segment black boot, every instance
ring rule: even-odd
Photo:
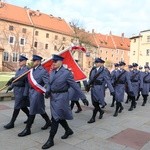
[[[31,134],[31,127],[34,121],[35,117],[35,115],[29,115],[28,121],[26,127],[22,132],[18,134],[19,137],[23,137]]]
[[[139,100],[140,96],[140,92],[139,92],[137,97],[136,100],[137,102]]]
[[[6,125],[4,127],[5,129],[9,129],[14,128],[14,123],[19,113],[20,109],[14,109],[14,110],[11,121]]]
[[[77,110],[75,113],[78,113],[82,111],[82,109],[79,102],[78,101],[74,102],[76,103],[78,109]]]
[[[100,109],[99,111],[100,111],[99,119],[102,119],[103,117],[104,111]]]
[[[124,108],[122,105],[121,101],[120,103],[120,107],[119,112],[120,114]]]
[[[145,105],[147,101],[147,95],[143,95],[143,101],[142,106],[146,106]]]
[[[110,107],[114,107],[115,100],[115,96],[113,96],[113,98],[112,103]]]
[[[66,120],[60,120],[59,122],[65,130],[65,134],[60,138],[63,139],[67,139],[69,135],[72,135],[73,133],[72,129],[68,126],[68,124]]]
[[[135,107],[136,108],[135,96],[132,96],[131,98],[132,102],[131,100],[131,105],[129,109],[128,110],[128,111],[132,111]]]
[[[54,146],[54,142],[52,137],[50,135],[47,141],[42,147],[42,149],[47,149],[53,146]]]
[[[118,112],[120,105],[120,103],[118,102],[116,102],[116,108],[115,112],[113,116],[116,117],[118,116]]]
[[[29,111],[27,107],[24,107],[20,109],[27,115],[27,120],[23,122],[25,123],[23,124],[27,124],[28,119],[29,115]]]
[[[73,110],[74,104],[76,102],[73,101],[72,100],[70,106],[72,111],[72,108]]]
[[[51,126],[51,122],[47,114],[45,113],[46,114],[41,114],[41,116],[45,119],[46,123],[43,127],[40,128],[43,130],[49,129],[47,128]]]
[[[86,123],[94,123],[95,122],[95,118],[98,111],[96,108],[94,108],[92,118]]]

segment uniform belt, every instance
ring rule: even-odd
[[[139,82],[137,81],[130,81],[133,83]]]
[[[94,85],[102,85],[102,81],[101,83],[94,83]]]
[[[25,85],[15,85],[15,87],[25,87]]]
[[[51,91],[51,93],[63,93],[68,92],[68,88],[67,90],[57,91]]]

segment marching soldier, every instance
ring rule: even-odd
[[[82,111],[82,109],[79,102],[79,96],[77,92],[71,87],[69,90],[69,97],[71,98],[69,98],[71,101],[71,105],[70,103],[71,109],[72,110],[74,106],[74,104],[76,104],[77,108],[78,109],[74,112],[77,113],[78,113]],[[81,84],[79,80],[77,83],[80,88],[81,88]],[[84,83],[85,87],[87,83],[87,81],[86,80],[82,82]]]
[[[73,134],[73,132],[71,128],[69,126],[66,120],[72,120],[73,118],[71,109],[69,105],[69,94],[68,90],[70,86],[71,87],[76,91],[83,102],[84,104],[88,106],[88,101],[87,101],[85,96],[82,92],[80,88],[74,80],[72,73],[67,69],[62,66],[62,62],[64,58],[58,55],[53,55],[53,59],[52,57],[53,63],[53,69],[50,73],[49,78],[49,92],[47,92],[46,91],[45,96],[47,99],[50,95],[50,107],[52,118],[52,123],[49,137],[47,141],[42,147],[42,149],[47,149],[53,146],[54,144],[54,137],[57,132],[59,124],[65,129],[65,134],[60,138],[65,139],[69,138],[67,137]]]
[[[74,104],[76,104],[77,108],[78,109],[74,112],[77,113],[78,113],[82,111],[82,109],[79,102],[79,98],[80,98],[77,92],[71,87],[69,90],[69,97],[71,98],[69,98],[71,101],[71,105],[70,103],[71,109],[72,110],[74,106]],[[79,80],[77,83],[80,88],[81,88],[81,83]],[[84,86],[86,86],[87,82],[86,80],[84,81],[83,82]],[[78,64],[78,60],[74,60],[77,62]]]
[[[130,100],[131,102],[130,94],[128,90],[127,92],[128,89],[126,87],[127,99],[125,103],[127,104]],[[133,67],[134,66],[130,65],[128,67],[129,73],[132,71]]]
[[[145,66],[144,69],[145,67],[145,72],[142,72],[141,76],[141,80],[142,82],[141,83],[143,84],[140,85],[142,97],[143,97],[143,101],[142,106],[145,106],[146,102],[147,104],[147,99],[149,94],[150,84],[150,77],[149,66]]]
[[[137,70],[138,64],[137,63],[133,63],[133,65],[132,63],[133,69],[130,73],[130,78],[133,91],[134,92],[130,95],[131,101],[131,105],[129,109],[128,110],[128,111],[132,111],[135,107],[136,109],[136,101],[135,101],[138,95],[140,88],[140,83],[141,85],[140,81],[141,83],[140,76],[140,72],[141,71]]]
[[[140,93],[141,91],[139,89],[138,95],[136,99],[136,101],[138,101],[140,97]],[[143,68],[144,67],[140,66],[139,67],[140,74],[142,74],[142,70]]]
[[[116,108],[115,112],[113,116],[115,117],[118,116],[118,113],[121,113],[124,108],[123,107],[121,101],[122,103],[124,99],[125,87],[126,82],[127,84],[129,89],[129,93],[133,92],[132,91],[132,89],[131,84],[128,72],[125,69],[124,71],[124,66],[127,65],[123,62],[120,62],[119,64],[120,68],[115,75],[115,77],[113,83],[115,91]]]
[[[114,64],[115,69],[111,72],[111,80],[113,81],[116,76],[114,75],[117,73],[119,66],[119,64],[117,63]],[[113,96],[113,98],[112,103],[110,107],[114,107],[115,100],[115,96]]]
[[[45,111],[45,106],[44,95],[40,90],[44,85],[48,84],[49,80],[48,77],[48,73],[41,65],[41,63],[42,57],[41,57],[37,55],[33,55],[33,60],[32,58],[33,64],[33,68],[28,76],[29,83],[30,86],[29,91],[30,109],[29,115],[30,114],[28,119],[27,124],[24,130],[20,133],[17,135],[20,137],[26,136],[31,134],[31,127],[34,121],[36,114],[40,114],[44,119],[46,122],[46,124],[40,129],[45,130],[50,126],[51,126],[51,122],[46,112]],[[29,78],[29,76],[30,76],[32,77]],[[32,81],[29,80],[33,79],[32,80]]]
[[[100,107],[100,103],[103,107],[105,104],[104,98],[105,96],[105,86],[107,82],[107,85],[112,95],[114,95],[114,90],[111,84],[111,80],[109,76],[108,77],[108,73],[109,72],[105,71],[104,64],[105,61],[100,58],[96,58],[95,61],[95,68],[93,68],[90,74],[88,83],[87,88],[87,92],[89,91],[89,87],[91,87],[91,95],[92,103],[94,107],[92,118],[87,122],[90,123],[94,123],[95,121],[95,119],[97,112],[101,112],[100,113],[99,119],[102,119],[104,112]]]
[[[28,89],[29,89],[28,87],[27,76],[22,77],[22,78],[17,81],[13,83],[12,82],[18,77],[27,71],[28,71],[28,66],[27,68],[26,64],[27,60],[29,59],[24,56],[20,55],[19,60],[19,64],[20,68],[17,71],[15,75],[16,76],[12,78],[7,82],[6,86],[7,85],[9,86],[7,90],[7,92],[13,89],[14,89],[14,93],[15,99],[14,109],[11,121],[6,125],[5,124],[4,128],[9,129],[14,128],[14,123],[19,113],[20,109],[27,115],[28,118],[29,114],[29,111],[27,107],[29,106],[28,95]],[[23,122],[26,123],[26,122],[27,121]]]

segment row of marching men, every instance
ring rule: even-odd
[[[33,60],[33,67],[28,75],[24,76],[15,82],[16,77],[17,78],[29,70],[29,69],[26,65],[28,59],[24,56],[20,56],[19,60],[19,64],[20,68],[16,72],[15,77],[11,78],[6,84],[8,87],[7,92],[13,89],[15,100],[14,109],[12,117],[10,122],[4,126],[5,129],[9,129],[14,128],[14,124],[20,110],[21,110],[26,114],[28,119],[24,122],[26,125],[24,130],[18,134],[19,137],[23,137],[31,134],[31,128],[35,120],[36,114],[40,114],[46,123],[41,129],[44,130],[48,129],[51,125],[51,127],[48,139],[41,149],[48,149],[54,145],[54,137],[57,132],[59,124],[64,128],[65,132],[61,138],[66,139],[73,134],[72,130],[69,126],[66,120],[70,120],[74,118],[73,117],[69,102],[69,88],[72,87],[78,94],[79,98],[82,99],[83,103],[88,106],[89,104],[84,93],[81,90],[81,89],[75,81],[72,72],[64,67],[63,66],[63,60],[64,58],[58,55],[53,55],[52,59],[53,63],[53,70],[49,73],[45,70],[43,66],[41,65],[42,57],[37,55],[33,55],[32,62]],[[44,98],[50,98],[50,102],[51,120],[45,110],[45,103]],[[45,87],[45,91],[43,91],[43,87]]]
[[[51,126],[49,137],[46,143],[42,147],[42,149],[46,149],[52,147],[54,144],[54,137],[57,132],[59,124],[64,128],[65,134],[60,138],[64,139],[73,134],[72,130],[69,126],[66,120],[70,120],[73,119],[71,108],[72,110],[75,103],[78,107],[77,113],[82,110],[78,101],[80,98],[84,104],[88,106],[89,104],[84,93],[81,90],[79,83],[75,82],[71,71],[63,67],[63,57],[57,55],[53,55],[52,62],[53,60],[53,70],[49,73],[45,70],[41,64],[42,59],[43,58],[37,55],[33,55],[32,62],[33,60],[33,68],[29,75],[21,78],[17,81],[13,82],[17,77],[21,75],[30,69],[26,66],[27,58],[23,56],[20,56],[19,63],[20,68],[17,71],[15,77],[9,80],[7,84],[9,86],[7,91],[14,89],[15,102],[13,115],[11,121],[3,128],[9,129],[14,128],[14,123],[21,109],[28,117],[27,121],[25,121],[26,125],[25,129],[17,135],[20,137],[26,136],[31,134],[31,127],[34,121],[36,114],[40,114],[44,119],[46,123],[41,129],[44,130]],[[102,109],[106,105],[105,100],[105,94],[106,84],[109,89],[111,94],[116,102],[116,110],[114,116],[118,116],[118,112],[122,112],[123,109],[122,102],[124,98],[125,88],[126,83],[129,88],[125,91],[129,94],[129,98],[132,100],[130,110],[133,110],[136,106],[135,98],[136,98],[138,92],[135,91],[136,86],[134,86],[136,82],[136,78],[141,81],[142,81],[142,75],[139,77],[134,77],[133,82],[131,80],[131,76],[129,72],[124,70],[125,63],[120,61],[119,65],[119,69],[111,76],[107,68],[104,67],[105,61],[100,58],[95,58],[95,67],[92,68],[89,77],[89,81],[85,82],[86,91],[91,90],[91,100],[94,107],[91,119],[87,123],[91,123],[95,122],[96,115],[99,113],[99,119],[102,119],[104,112]],[[143,72],[143,82],[140,82],[140,90],[144,92],[145,84],[150,84],[150,75],[146,76]],[[44,96],[48,99],[50,96],[50,100],[51,120],[45,110]],[[45,95],[40,89],[46,85]],[[69,100],[72,100],[70,108]],[[30,81],[32,78],[32,82]],[[30,109],[27,108],[30,107]]]
[[[87,93],[91,88],[91,97],[92,103],[94,107],[93,113],[91,119],[87,123],[91,123],[95,122],[95,119],[98,112],[99,112],[99,118],[100,120],[103,116],[104,112],[102,109],[108,104],[105,102],[105,94],[106,84],[109,89],[110,93],[113,97],[111,107],[114,107],[115,102],[116,103],[116,107],[115,112],[113,116],[115,117],[118,116],[118,113],[121,113],[124,108],[122,104],[123,100],[124,102],[124,98],[125,92],[127,95],[127,99],[126,103],[128,103],[128,101],[131,101],[131,105],[129,109],[127,110],[131,111],[136,108],[136,102],[139,98],[141,92],[143,99],[142,107],[143,106],[147,103],[148,95],[150,91],[150,77],[149,66],[144,66],[145,71],[143,73],[140,66],[138,71],[138,64],[136,63],[131,64],[133,65],[129,65],[129,71],[128,71],[124,69],[126,65],[125,62],[121,62],[114,64],[115,69],[111,72],[109,72],[107,68],[104,67],[104,65],[105,61],[100,58],[96,58],[95,61],[95,65],[91,70],[90,74],[89,75],[89,79],[88,84],[84,83]],[[77,94],[75,94],[75,91],[72,89],[71,93],[74,91],[74,95],[73,97],[72,95],[71,107],[76,103],[78,110],[74,113],[80,113],[78,112],[82,111],[81,107],[79,103],[79,98]]]

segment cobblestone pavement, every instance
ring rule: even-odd
[[[55,146],[49,149],[54,150],[137,150],[150,150],[150,99],[145,107],[141,107],[142,101],[142,96],[138,102],[137,107],[134,111],[130,112],[128,110],[130,104],[124,104],[124,109],[122,113],[117,117],[113,117],[114,110],[115,108],[110,107],[111,102],[112,98],[107,90],[106,99],[107,105],[104,109],[105,113],[103,119],[99,120],[97,115],[96,123],[91,124],[87,124],[87,121],[91,118],[92,108],[91,102],[89,107],[84,106],[82,105],[83,110],[80,114],[75,114],[76,106],[73,111],[74,116],[74,120],[68,121],[70,126],[73,130],[74,134],[64,141],[60,138],[64,133],[64,129],[60,126],[56,136],[54,140]],[[15,128],[7,130],[2,127],[9,122],[12,114],[14,101],[1,101],[0,104],[0,150],[40,150],[42,146],[46,141],[48,137],[49,133],[49,129],[44,131],[41,130],[41,125],[42,127],[45,123],[39,114],[36,116],[35,121],[32,127],[32,134],[28,136],[24,137],[18,137],[17,134],[23,130],[26,125],[22,123],[27,119],[22,111],[20,113],[15,123]],[[50,116],[49,104],[49,100],[46,100],[46,111]],[[87,95],[88,100],[91,101],[89,93],[85,95]]]

